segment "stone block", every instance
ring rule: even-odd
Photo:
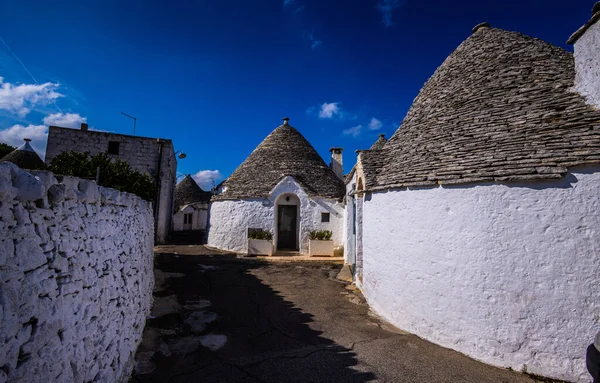
[[[101,199],[102,203],[107,204],[119,204],[120,202],[121,197],[121,193],[118,191],[114,189],[110,188],[99,187],[99,188],[101,195]]]
[[[56,184],[50,186],[47,194],[48,202],[52,205],[58,204],[64,200],[66,196],[66,186],[63,184]]]
[[[18,193],[18,188],[14,187],[12,181],[13,175],[18,167],[12,163],[6,162],[0,162],[0,200],[5,201],[12,200],[17,197]]]
[[[15,241],[16,261],[24,272],[34,269],[48,262],[47,259],[40,246],[41,243],[39,238],[35,237],[33,238],[29,238],[19,239]]]
[[[4,265],[6,264],[7,260],[15,256],[15,249],[13,240],[10,238],[6,238],[4,239],[0,239],[0,268]]]
[[[55,178],[53,173],[49,171],[41,170],[33,170],[29,172],[44,185],[45,190],[47,190],[53,185],[58,183],[57,179]]]
[[[22,202],[33,201],[45,198],[45,189],[43,184],[31,174],[22,170],[17,168],[17,169],[13,174],[13,186],[17,188],[18,192],[17,199]]]
[[[68,176],[64,176],[62,182],[65,186],[65,200],[79,200],[81,192],[80,194],[78,187],[80,179],[75,177]]]
[[[91,180],[81,179],[78,185],[78,189],[80,193],[79,196],[79,201],[86,203],[94,204],[94,203],[98,202],[100,198],[100,194],[96,182]]]

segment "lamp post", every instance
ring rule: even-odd
[[[180,150],[176,152],[170,157],[170,159],[174,157],[176,155],[177,155],[179,159],[183,159],[186,158],[187,155]]]
[[[135,136],[136,132],[136,123],[137,119],[134,117],[123,112],[121,112],[121,114],[132,119],[133,119],[134,123],[133,135]]]

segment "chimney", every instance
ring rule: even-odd
[[[597,2],[592,9],[592,16],[590,20],[578,30],[568,39],[567,44],[574,44],[575,78],[575,90],[585,98],[586,102],[599,109],[600,109],[600,40],[598,37],[600,34],[600,2]]]
[[[290,118],[288,117],[284,117],[283,120],[283,125],[288,125],[289,123]]]
[[[81,123],[81,131],[88,131],[88,124],[86,123]]]
[[[331,155],[331,160],[330,167],[333,172],[341,179],[343,179],[344,178],[343,173],[343,163],[342,154],[343,148],[338,147],[334,147],[330,149]]]

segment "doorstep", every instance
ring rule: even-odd
[[[327,263],[344,264],[344,257],[311,257],[306,254],[302,254],[297,252],[278,252],[271,256],[256,256],[256,258],[264,261],[271,262],[318,262]]]

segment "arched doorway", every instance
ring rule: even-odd
[[[298,251],[300,242],[299,238],[300,224],[300,200],[295,194],[283,194],[277,198],[275,206],[275,232],[276,250]]]

